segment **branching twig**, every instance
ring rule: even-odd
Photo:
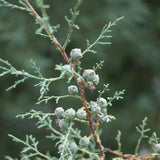
[[[82,83],[77,80],[77,75],[74,75],[76,81],[78,85],[80,91],[81,99],[82,103],[86,110],[88,119],[89,127],[93,136],[97,147],[99,148],[100,152],[100,158],[104,160],[105,159],[104,148],[102,144],[99,136],[98,133],[95,128],[95,123],[92,118],[91,115],[90,111],[87,105],[87,103],[85,97],[85,88],[84,88]],[[69,64],[69,59],[65,51],[65,48],[69,41],[67,40],[64,45],[64,47],[62,46],[54,35],[50,30],[50,29],[47,25],[43,19],[36,11],[30,3],[29,0],[23,0],[23,1],[27,6],[30,11],[36,19],[43,27],[50,38],[52,43],[55,44],[55,45],[62,54],[65,61]],[[111,37],[106,35],[107,32],[110,32],[109,28],[116,24],[117,21],[121,19],[122,18],[120,18],[116,20],[116,21],[105,26],[104,27],[100,35],[95,42],[90,45],[88,45],[87,49],[82,53],[83,55],[87,52],[90,52],[92,48],[95,44],[108,44],[108,42],[104,42],[103,39]],[[72,29],[74,24],[71,24],[70,26],[69,39],[72,32]],[[77,9],[81,1],[78,1],[77,5],[74,11],[78,14]],[[49,81],[54,81],[57,79],[49,79]],[[74,63],[73,67],[75,70],[76,63]],[[73,23],[76,17],[72,17]],[[31,78],[37,78],[35,76]],[[42,96],[44,95],[43,93]],[[41,76],[40,78],[42,78]]]
[[[100,34],[96,40],[95,40],[91,45],[87,39],[87,48],[83,51],[82,55],[86,54],[88,52],[96,53],[96,51],[92,49],[96,44],[100,44],[103,45],[108,44],[112,44],[109,42],[107,42],[104,40],[112,37],[113,36],[109,35],[106,34],[111,32],[110,28],[115,25],[116,25],[116,23],[122,19],[124,18],[122,17],[121,17],[117,19],[113,22],[110,22],[104,26]]]
[[[89,127],[97,148],[99,148],[100,156],[82,148],[78,148],[78,150],[83,152],[89,155],[89,156],[93,156],[97,159],[105,160],[105,156],[104,151],[109,152],[119,157],[122,157],[129,160],[154,160],[157,158],[157,154],[150,154],[142,156],[138,156],[138,152],[139,148],[142,138],[147,138],[148,136],[144,134],[150,130],[145,128],[147,118],[145,118],[139,128],[136,128],[140,135],[135,151],[135,155],[129,154],[122,154],[121,152],[120,131],[117,137],[118,147],[118,153],[108,148],[104,148],[102,144],[98,133],[97,124],[98,120],[96,121],[93,117],[89,106],[85,96],[85,88],[83,85],[84,80],[78,72],[76,72],[76,67],[77,61],[73,61],[72,67],[74,71],[72,77],[74,77],[80,91],[80,96],[76,95],[51,96],[43,96],[48,90],[50,83],[64,78],[63,76],[58,77],[54,78],[45,78],[41,75],[40,71],[37,67],[33,61],[32,64],[35,69],[38,76],[28,73],[23,70],[21,71],[17,70],[7,61],[0,59],[0,62],[8,67],[0,66],[3,71],[0,75],[1,77],[9,73],[18,76],[23,76],[23,79],[16,81],[14,85],[13,85],[8,89],[14,88],[20,83],[29,78],[40,80],[40,82],[36,86],[41,86],[40,93],[40,97],[37,103],[46,102],[51,99],[55,99],[58,104],[58,100],[62,98],[72,97],[76,98],[81,99],[82,104],[87,114],[87,120],[83,120],[76,118],[70,119],[64,116],[60,117],[65,121],[70,122],[70,125],[65,135],[58,131],[52,127],[52,120],[49,116],[56,114],[38,112],[33,110],[29,113],[24,114],[18,116],[22,118],[27,116],[32,119],[33,118],[37,118],[38,120],[37,124],[38,128],[46,127],[53,132],[50,137],[56,139],[58,136],[62,138],[57,144],[63,142],[63,148],[59,152],[61,155],[60,159],[63,159],[65,154],[69,154],[73,155],[70,149],[68,153],[66,149],[68,146],[68,142],[74,138],[70,136],[73,130],[72,128],[73,124],[72,120],[81,121],[79,122],[87,123]],[[51,39],[51,43],[53,43],[62,54],[63,57],[67,64],[71,63],[70,62],[65,50],[66,47],[70,41],[70,38],[74,28],[78,28],[78,26],[74,24],[76,16],[79,14],[78,7],[82,0],[77,0],[77,4],[73,10],[71,10],[71,19],[66,18],[69,25],[69,30],[66,41],[62,47],[61,43],[57,39],[53,33],[51,29],[48,20],[47,23],[44,19],[45,15],[47,17],[45,9],[43,7],[41,8],[42,12],[42,17],[40,16],[30,3],[29,0],[22,0],[18,1],[25,7],[23,7],[8,3],[4,0],[0,0],[4,6],[13,8],[17,8],[28,11],[33,15],[40,25],[41,28],[37,31],[45,30],[47,34],[45,35]],[[28,154],[28,157],[33,157],[38,155],[46,159],[51,160],[51,156],[47,153],[46,155],[41,153],[37,148],[38,142],[33,136],[26,136],[26,141],[23,141],[11,135],[8,135],[15,141],[24,144],[26,147],[22,151],[22,152],[34,151]],[[124,17],[120,17],[122,18],[117,19],[112,23],[110,22],[104,26],[100,34],[95,41],[91,44],[87,40],[87,48],[83,51],[82,56],[88,52],[96,53],[92,48],[97,44],[101,44],[102,45],[111,43],[104,40],[112,36],[106,34],[112,31],[109,29]],[[120,95],[124,94],[124,90],[115,93],[113,97],[108,97],[108,105],[111,106],[114,99],[119,99],[124,98]],[[100,93],[98,99],[99,100],[104,92],[109,89],[107,84],[104,88]],[[101,62],[93,68],[94,70],[101,69],[103,62]],[[73,134],[80,138],[77,135],[81,133],[77,131]],[[74,118],[75,116],[75,111],[72,109],[74,112]],[[105,115],[110,118],[110,115]],[[42,6],[44,5],[42,0]],[[55,29],[58,27],[56,25]],[[61,109],[63,112],[65,110]]]
[[[63,56],[66,62],[69,63],[69,60],[64,48],[63,48],[55,36],[51,33],[49,29],[43,20],[40,16],[35,10],[29,2],[28,0],[24,0],[24,1],[28,7],[31,11],[33,15],[34,15],[36,19],[40,21],[41,25],[44,26],[44,30],[45,29],[47,34],[49,35],[52,41],[51,42],[56,45],[57,48],[59,49]]]
[[[38,155],[42,157],[47,160],[49,160],[52,158],[47,155],[43,154],[37,149],[38,141],[36,141],[34,137],[32,135],[28,136],[27,134],[26,139],[26,141],[24,141],[14,136],[9,134],[9,138],[10,136],[13,140],[14,141],[22,144],[26,146],[27,147],[23,149],[22,152],[23,153],[24,153],[31,150],[35,153],[30,153],[30,157],[35,157],[33,156]]]
[[[79,99],[81,98],[77,95],[66,95],[60,96],[56,96],[52,95],[54,96],[46,96],[42,99],[37,102],[36,104],[39,104],[43,102],[46,103],[50,100],[53,99],[57,100],[56,101],[56,103],[58,103],[60,99],[67,98],[74,98]]]
[[[129,160],[156,160],[157,159],[157,155],[152,154],[148,154],[143,156],[139,156],[137,157],[131,154],[121,154],[114,151],[108,148],[105,148],[106,151],[111,153],[117,156],[125,158]]]
[[[148,137],[145,133],[151,130],[148,128],[147,129],[145,128],[147,124],[146,121],[147,123],[147,118],[146,116],[142,122],[143,123],[138,126],[140,127],[136,127],[137,132],[141,133],[140,134],[140,136],[137,143],[135,150],[135,155],[137,156],[138,155],[138,151],[142,140],[144,138],[148,138]]]
[[[104,148],[102,144],[101,143],[100,137],[99,136],[95,129],[94,123],[91,117],[90,111],[87,105],[85,97],[85,88],[84,88],[82,83],[77,81],[77,78],[75,77],[76,80],[80,90],[81,98],[82,103],[85,108],[86,112],[87,112],[87,116],[89,124],[90,129],[95,141],[96,145],[99,149],[100,151],[100,156],[102,160],[103,160],[105,159]]]
[[[80,5],[82,0],[77,0],[77,3],[73,10],[71,9],[70,8],[71,18],[70,20],[66,15],[65,18],[68,23],[69,27],[69,29],[68,34],[65,42],[63,46],[63,48],[67,48],[66,47],[70,41],[71,36],[73,31],[73,28],[79,29],[78,25],[73,24],[75,23],[76,16],[77,17],[79,14],[78,8]]]

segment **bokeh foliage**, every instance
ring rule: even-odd
[[[96,0],[89,0],[83,2],[80,8],[80,15],[76,21],[80,27],[80,30],[76,30],[73,34],[72,40],[68,48],[68,54],[71,49],[76,47],[85,49],[87,39],[93,42],[105,23],[113,20],[121,16],[126,16],[113,30],[112,34],[113,38],[111,39],[112,45],[102,46],[97,46],[98,54],[87,54],[81,64],[86,68],[101,60],[105,60],[104,66],[100,73],[100,82],[110,84],[110,88],[113,93],[118,90],[126,89],[125,100],[117,102],[108,110],[111,114],[115,115],[117,119],[109,124],[104,126],[104,136],[102,133],[102,141],[104,145],[113,148],[115,147],[116,143],[114,139],[118,130],[122,130],[122,147],[124,151],[129,152],[135,147],[138,136],[135,132],[135,126],[146,116],[150,117],[148,121],[151,128],[158,132],[160,129],[160,115],[159,111],[160,103],[160,33],[160,1],[156,0],[102,0],[101,2]],[[59,74],[54,69],[55,64],[64,61],[50,41],[34,33],[37,27],[32,17],[24,12],[17,10],[13,10],[6,8],[0,8],[0,57],[8,60],[18,68],[24,68],[30,71],[29,60],[34,59],[41,69],[42,73],[46,76]],[[13,76],[9,76],[0,79],[0,133],[1,141],[0,148],[1,152],[0,159],[3,159],[4,155],[9,154],[13,154],[18,151],[19,147],[12,143],[7,136],[8,132],[23,138],[26,133],[32,133],[37,134],[41,140],[43,136],[43,131],[37,131],[32,126],[32,122],[28,121],[21,121],[14,118],[17,114],[23,113],[31,108],[41,109],[45,111],[53,111],[56,105],[54,101],[49,102],[47,106],[43,104],[39,106],[34,105],[39,95],[39,90],[32,87],[34,82],[28,81],[9,92],[5,92],[5,89],[9,87],[14,81]],[[67,24],[64,20],[64,16],[69,14],[69,8],[73,6],[76,0],[66,0],[53,1],[45,0],[51,6],[48,12],[51,18],[51,23],[56,24],[60,24],[60,28],[56,35],[60,42],[64,42],[67,31]],[[67,85],[58,82],[54,86],[50,94],[54,93],[59,95],[67,91]],[[76,108],[75,103],[67,100],[60,104],[67,107],[72,104]],[[93,100],[97,97],[87,94],[87,98]],[[47,145],[43,145],[42,150],[49,146],[47,141]],[[102,85],[97,89],[103,89]],[[54,146],[50,146],[52,150]]]

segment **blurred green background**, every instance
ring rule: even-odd
[[[118,129],[122,131],[122,148],[125,153],[133,153],[138,136],[134,127],[139,124],[144,117],[149,116],[148,124],[160,137],[160,45],[160,0],[154,0],[88,0],[83,2],[80,8],[80,15],[76,21],[81,29],[75,31],[72,37],[72,40],[67,49],[68,54],[72,48],[80,48],[84,51],[86,44],[86,39],[90,39],[90,42],[94,41],[100,32],[103,26],[107,22],[112,21],[119,17],[124,16],[124,19],[113,28],[112,34],[113,38],[111,39],[112,45],[102,46],[96,46],[97,54],[87,54],[82,61],[83,68],[89,68],[101,60],[105,60],[104,67],[99,73],[100,77],[100,84],[94,94],[87,92],[87,100],[96,100],[97,90],[103,89],[103,83],[110,83],[110,91],[103,96],[106,97],[112,95],[118,90],[126,89],[124,100],[114,102],[112,107],[108,109],[108,113],[116,116],[117,120],[111,122],[103,125],[102,141],[105,146],[116,149],[115,137]],[[47,77],[54,76],[60,74],[53,69],[56,63],[65,63],[62,57],[48,39],[35,35],[36,25],[33,17],[24,12],[17,10],[13,10],[6,8],[0,8],[0,57],[7,60],[19,69],[24,69],[30,72],[33,72],[28,60],[33,59],[41,69],[42,74]],[[41,142],[41,149],[43,153],[47,149],[52,152],[56,152],[52,143],[48,140],[44,141],[45,130],[36,130],[33,121],[19,120],[14,117],[18,114],[26,112],[33,108],[37,110],[42,110],[46,112],[53,112],[57,105],[53,100],[46,105],[42,104],[39,106],[34,105],[39,95],[39,88],[33,87],[36,81],[29,80],[19,86],[15,89],[8,92],[4,90],[14,83],[15,77],[12,76],[0,77],[0,159],[4,159],[4,155],[17,156],[22,146],[18,145],[11,141],[7,134],[10,133],[22,138],[27,134],[31,134],[36,135]],[[52,24],[60,24],[61,27],[56,35],[59,41],[63,43],[66,37],[67,29],[67,24],[64,19],[64,15],[69,15],[69,10],[76,2],[76,0],[59,0],[53,2],[45,0],[51,4],[48,12]],[[62,81],[51,85],[51,91],[47,94],[61,95],[67,93],[67,84]],[[71,103],[70,100],[61,101],[59,105],[66,107],[64,108],[73,107],[79,109],[80,103]],[[84,132],[88,131],[86,128]]]

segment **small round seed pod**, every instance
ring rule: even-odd
[[[95,76],[96,75],[94,70],[90,69],[86,69],[85,71],[84,69],[83,75],[82,73],[83,78],[89,81],[93,81]]]
[[[72,69],[70,65],[68,64],[66,64],[62,66],[63,68],[63,70],[61,72],[61,76],[65,77],[63,78],[68,78],[72,76],[73,76]]]
[[[63,143],[62,145],[61,143],[58,147],[58,150],[61,151],[64,147]]]
[[[96,88],[93,83],[92,81],[89,85],[88,89],[93,93]]]
[[[92,82],[87,81],[83,83],[83,85],[86,89],[87,88],[91,85]]]
[[[69,108],[71,109],[67,109],[64,113],[64,116],[67,118],[72,120],[75,116],[75,110],[73,108]]]
[[[78,93],[78,87],[74,85],[70,85],[68,88],[68,91],[70,95],[74,95]]]
[[[154,148],[156,152],[160,152],[160,143],[159,143],[155,145]]]
[[[72,153],[73,154],[75,154],[77,151],[78,150],[77,145],[74,141],[70,142],[66,145],[68,151]]]
[[[77,81],[80,82],[83,80],[82,78],[78,77],[77,76]]]
[[[77,113],[76,114],[77,118],[82,119],[86,119],[87,114],[85,110],[81,109],[78,109]]]
[[[58,107],[54,110],[56,111],[54,112],[56,116],[62,117],[64,113],[64,109],[62,107]]]
[[[102,98],[99,98],[98,102],[96,103],[98,103],[100,107],[104,108],[107,107],[108,104],[106,99],[105,99],[101,97]]]
[[[83,85],[86,89],[87,87],[92,93],[96,88],[93,83],[94,82],[88,81],[87,81],[83,83]]]
[[[60,120],[59,121],[59,126],[63,131],[67,130],[67,129],[69,125],[70,124],[66,121],[68,120],[62,119]]]
[[[66,138],[64,134],[60,139],[62,143],[63,142],[64,142]]]
[[[76,49],[72,49],[70,53],[70,57],[75,61],[80,60],[78,59],[82,58],[82,56],[81,49],[75,48]]]
[[[87,147],[88,146],[90,142],[88,138],[88,137],[85,136],[81,138],[79,142],[79,145],[82,147]]]
[[[101,108],[96,102],[92,101],[90,101],[90,107],[92,112],[97,113],[101,113]]]
[[[93,83],[96,85],[100,84],[99,83],[99,75],[98,74],[94,76]]]

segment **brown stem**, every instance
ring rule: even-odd
[[[156,155],[148,154],[146,155],[137,157],[140,158],[142,160],[157,160],[158,158],[158,156]]]
[[[80,92],[81,96],[81,100],[83,105],[85,109],[87,114],[87,118],[89,123],[89,127],[93,136],[97,147],[99,148],[100,152],[100,156],[102,160],[104,160],[105,159],[104,148],[102,144],[101,143],[100,137],[99,136],[97,132],[96,133],[95,125],[94,121],[92,119],[91,114],[86,102],[85,95],[85,89],[83,85],[83,83],[79,82],[78,81],[76,76],[74,77],[78,85]],[[75,68],[77,61],[74,61],[73,64],[73,68],[75,71]]]
[[[157,158],[158,157],[151,154],[146,155],[142,156],[135,157],[134,155],[128,154],[121,154],[114,151],[108,148],[105,148],[103,149],[117,156],[125,158],[129,160],[156,160]]]
[[[82,83],[78,82],[77,83],[78,85],[80,90],[81,98],[82,103],[85,108],[86,112],[87,112],[87,116],[89,124],[89,127],[94,138],[96,145],[99,149],[100,151],[100,155],[101,159],[105,160],[103,159],[105,159],[104,148],[102,144],[101,145],[101,141],[97,132],[96,133],[94,122],[91,117],[90,111],[87,105],[85,97],[85,88],[84,88]]]
[[[35,10],[29,2],[28,0],[24,0],[24,1],[35,17],[37,19],[40,21],[41,25],[43,25],[47,34],[53,39],[51,42],[52,43],[56,45],[56,46],[61,52],[66,62],[69,64],[69,60],[64,48],[64,47],[61,46],[61,45],[55,36],[51,33],[49,29],[46,25],[45,23],[40,16]]]
[[[84,88],[82,83],[78,82],[76,75],[75,77],[74,77],[78,85],[80,92],[81,96],[81,100],[83,105],[84,106],[87,113],[88,123],[89,121],[89,127],[94,138],[96,144],[100,151],[100,156],[102,160],[104,160],[105,159],[104,148],[102,144],[101,145],[101,141],[98,134],[95,130],[94,122],[93,121],[91,117],[90,110],[88,108],[85,97],[85,88]],[[40,21],[41,25],[43,25],[47,34],[52,38],[50,39],[54,39],[50,42],[52,43],[56,45],[56,46],[61,52],[67,64],[68,63],[69,65],[69,60],[67,55],[65,51],[65,48],[62,46],[61,45],[55,36],[53,35],[52,34],[49,29],[46,25],[45,23],[40,16],[35,10],[29,2],[28,0],[24,0],[24,1],[35,17],[37,19]],[[77,62],[74,62],[73,64],[73,68],[75,71],[75,67]]]
[[[127,158],[127,159],[131,159],[132,157],[133,160],[137,160],[137,157],[132,156],[134,155],[126,154],[121,154],[114,151],[108,148],[105,148],[105,150],[111,153],[120,157]]]

